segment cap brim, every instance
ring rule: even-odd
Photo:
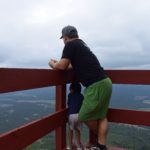
[[[62,36],[59,38],[62,39],[64,37]]]

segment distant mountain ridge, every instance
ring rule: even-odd
[[[140,85],[121,85],[123,84],[118,85],[114,84],[116,85],[113,85],[113,92],[110,104],[111,107],[123,108],[127,108],[136,109],[145,108],[149,109],[150,107],[150,86]],[[11,100],[9,99],[16,100],[55,100],[55,87],[48,87],[46,88],[34,89],[30,90],[14,92],[10,93],[2,94],[0,94],[0,100]],[[68,86],[67,88],[67,94],[68,92]]]

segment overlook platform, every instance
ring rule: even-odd
[[[56,150],[66,150],[66,125],[67,119],[66,96],[66,84],[72,82],[76,81],[76,79],[73,71],[60,71],[44,69],[30,69],[0,68],[0,93],[14,92],[15,91],[31,89],[46,87],[51,86],[56,86],[56,112],[47,116],[24,125],[18,128],[12,130],[6,133],[0,135],[0,150],[21,150],[49,133],[55,130],[56,132]],[[108,118],[110,122],[121,123],[125,124],[138,125],[150,126],[150,111],[141,111],[124,109],[120,109],[110,108],[108,114]],[[113,84],[135,84],[150,85],[150,70],[107,70],[106,72],[113,82]],[[89,139],[90,143],[94,144],[95,139],[91,132],[89,132]],[[113,147],[108,150],[126,150],[122,148],[113,148]]]

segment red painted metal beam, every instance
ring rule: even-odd
[[[112,80],[114,84],[137,84],[150,85],[150,70],[107,70],[106,73]]]
[[[65,109],[63,110],[46,117],[43,117],[43,118],[32,122],[20,127],[15,129],[11,131],[0,135],[0,150],[20,150],[31,144],[40,138],[44,136],[55,129],[59,128],[59,127],[64,125],[65,123],[66,125],[67,118],[66,120],[67,113],[67,109]]]
[[[10,92],[22,90],[38,88],[50,86],[65,84],[70,82],[74,80],[75,78],[73,72],[74,71],[59,71],[47,69],[10,69],[0,68],[0,93]]]
[[[65,84],[71,82],[75,81],[75,76],[74,72],[70,70],[66,71],[62,71],[46,69],[13,69],[1,68],[0,71],[0,93],[11,92],[21,90],[31,89],[35,88],[39,88],[49,86]],[[147,85],[150,84],[150,70],[106,70],[106,72],[108,75],[112,80],[114,84],[143,84]]]
[[[108,119],[110,122],[121,123],[136,125],[139,125],[150,126],[150,111],[139,111],[135,110],[119,109],[109,109],[108,115]]]
[[[56,86],[56,111],[59,111],[65,108],[66,108],[66,85],[58,85],[60,86]],[[56,150],[60,150],[64,149],[65,146],[66,148],[66,124],[62,125],[61,127],[57,128],[56,133],[56,137],[55,135],[56,139]],[[67,119],[67,114],[66,117]]]

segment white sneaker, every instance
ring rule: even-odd
[[[71,150],[74,149],[74,145],[70,145],[72,146],[67,146],[67,150]]]
[[[78,150],[83,150],[83,149],[82,145],[77,145],[76,148]]]
[[[82,147],[78,147],[75,149],[79,150],[83,150]]]
[[[68,145],[66,149],[68,150],[72,150],[71,149]]]

